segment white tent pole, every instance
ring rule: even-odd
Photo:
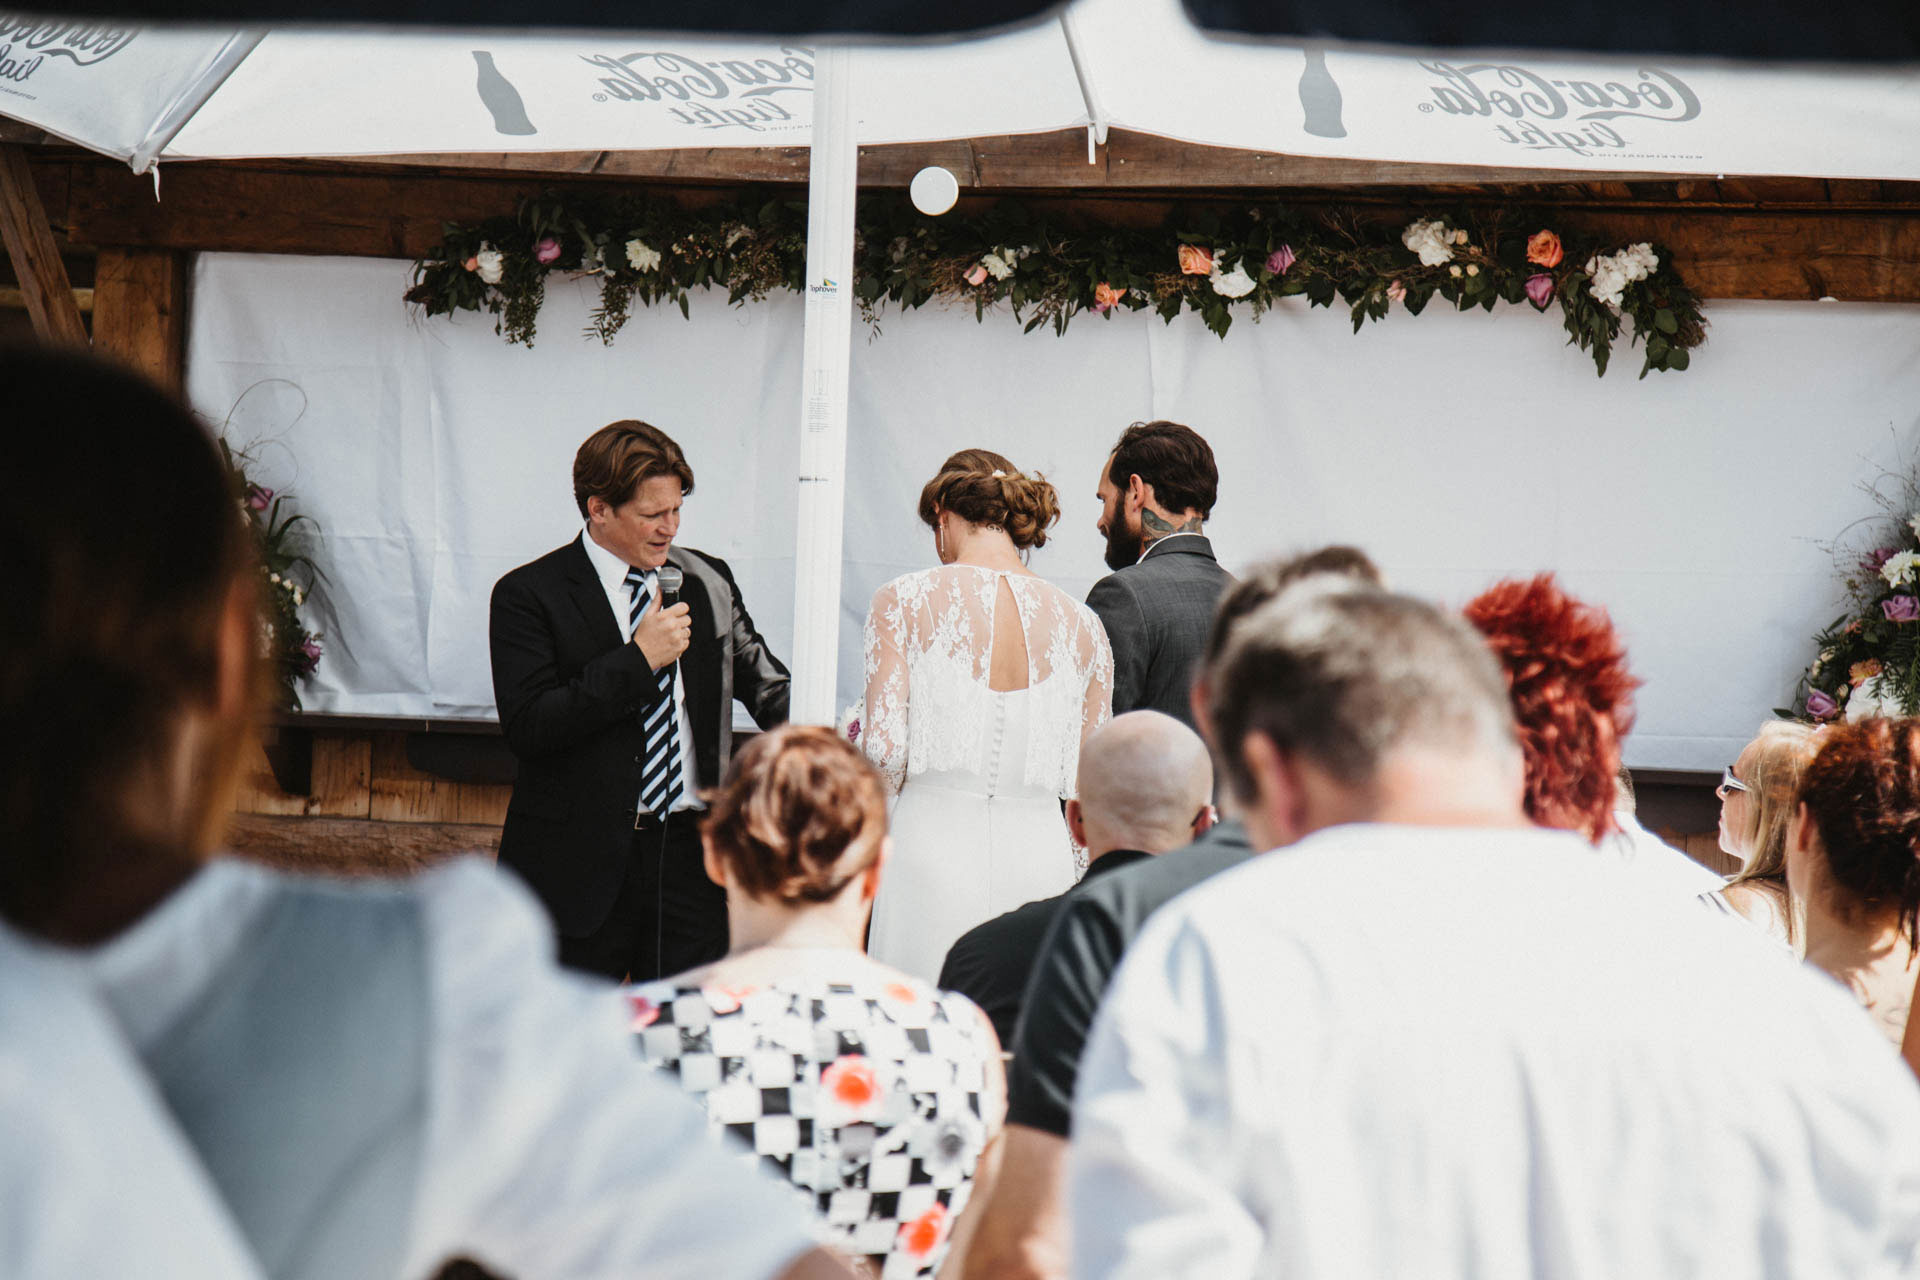
[[[1088,164],[1096,163],[1096,145],[1105,145],[1108,134],[1108,121],[1088,71],[1081,51],[1071,10],[1063,9],[1059,15],[1059,21],[1071,62],[1089,119],[1088,152]]]
[[[236,32],[219,51],[200,75],[184,87],[132,151],[129,161],[134,173],[144,173],[237,68],[255,49],[268,33],[260,30]]]
[[[848,397],[852,316],[852,279],[858,149],[855,141],[850,52],[845,46],[824,45],[816,54],[809,176],[809,212],[803,359],[791,721],[806,724],[834,725],[840,621]]]

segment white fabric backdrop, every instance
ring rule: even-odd
[[[1552,321],[1522,309],[1391,318],[1355,337],[1341,314],[1288,306],[1216,340],[1195,318],[1081,317],[1063,338],[1021,334],[1009,318],[934,310],[885,316],[877,338],[856,321],[839,702],[859,696],[861,620],[872,589],[895,574],[932,563],[931,538],[912,514],[919,487],[952,448],[986,445],[1059,484],[1066,518],[1033,567],[1078,594],[1102,572],[1093,490],[1104,454],[1127,421],[1161,415],[1188,422],[1210,439],[1222,465],[1221,501],[1209,530],[1227,566],[1335,540],[1364,545],[1400,586],[1457,605],[1502,575],[1554,568],[1573,591],[1611,606],[1645,686],[1627,758],[1638,767],[1719,769],[1793,687],[1813,633],[1839,610],[1831,563],[1818,545],[1876,508],[1858,487],[1920,446],[1920,307],[1732,302],[1711,308],[1712,336],[1688,372],[1634,380],[1639,357],[1625,350],[1602,380]],[[486,318],[419,321],[401,303],[407,264],[381,260],[201,255],[195,270],[189,355],[190,397],[325,529],[319,557],[330,578],[309,607],[328,644],[308,708],[387,715],[491,715],[486,603],[495,578],[579,531],[568,478],[572,451],[591,430],[617,417],[645,417],[676,435],[698,474],[681,540],[730,561],[757,622],[782,656],[790,653],[801,304],[791,296],[732,310],[719,295],[696,296],[691,323],[671,310],[638,313],[610,349],[579,336],[591,301],[587,288],[552,287],[534,350],[505,345]]]

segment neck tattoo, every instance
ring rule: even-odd
[[[1175,524],[1151,509],[1143,507],[1141,511],[1144,544],[1150,545],[1158,540],[1176,533],[1202,533],[1202,520],[1196,516],[1186,518]]]

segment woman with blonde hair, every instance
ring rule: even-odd
[[[1009,909],[1065,891],[1077,878],[1076,858],[1059,803],[1074,794],[1080,743],[1111,716],[1113,657],[1103,626],[1089,608],[1029,570],[1024,553],[1044,545],[1059,514],[1058,495],[1042,475],[1026,475],[1000,454],[970,448],[951,455],[921,491],[918,514],[933,533],[939,566],[898,577],[877,590],[865,626],[866,686],[860,743],[897,797],[891,823],[901,852],[875,906],[870,944],[874,956],[929,981],[935,980],[948,949],[963,932]]]
[[[1005,1085],[998,1040],[983,1014],[963,996],[941,991],[865,956],[860,945],[889,854],[885,791],[878,773],[840,735],[820,727],[784,726],[754,739],[735,756],[701,826],[707,873],[727,894],[731,951],[722,961],[629,990],[641,1053],[704,1102],[711,1126],[733,1132],[754,1161],[778,1168],[817,1212],[826,1241],[886,1278],[958,1274],[966,1242],[992,1182],[1005,1106]]]
[[[1787,840],[1802,778],[1818,744],[1818,730],[1795,721],[1777,720],[1765,723],[1724,774],[1716,793],[1720,799],[1719,842],[1722,850],[1740,860],[1740,869],[1708,900],[1752,923],[1784,946],[1798,949],[1798,941],[1787,877]]]

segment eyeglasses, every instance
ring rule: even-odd
[[[1752,788],[1735,776],[1731,764],[1724,769],[1722,780],[1716,788],[1716,794],[1721,800],[1725,800],[1730,792],[1738,792],[1751,793]]]

